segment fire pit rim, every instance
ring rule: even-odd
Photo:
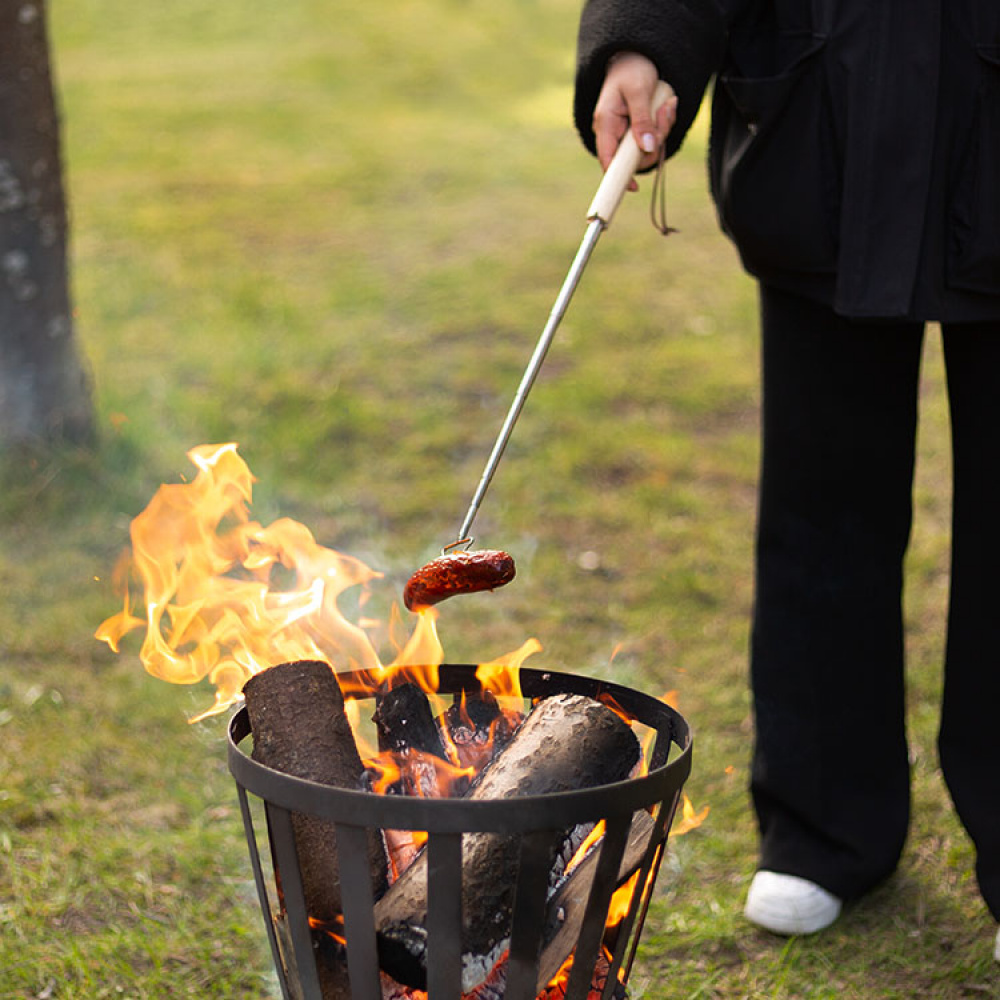
[[[239,745],[251,733],[246,707],[234,714],[227,727],[228,761],[232,776],[246,789],[284,809],[307,812],[321,818],[360,827],[381,827],[437,833],[502,832],[519,833],[630,814],[663,798],[664,792],[680,775],[682,784],[691,770],[692,735],[687,721],[669,705],[642,692],[620,684],[561,671],[522,668],[519,672],[524,695],[531,697],[532,689],[552,683],[553,678],[570,685],[574,692],[595,696],[607,692],[631,712],[628,702],[642,706],[662,719],[655,727],[660,738],[679,748],[680,754],[651,769],[645,776],[578,790],[517,798],[517,809],[511,809],[511,799],[439,799],[384,795],[362,790],[336,788],[276,771],[253,760]],[[441,666],[441,693],[456,693],[476,665],[450,664]],[[356,683],[365,676],[361,671],[337,674]]]

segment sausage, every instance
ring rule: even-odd
[[[510,582],[515,577],[515,566],[513,558],[505,552],[498,550],[455,551],[435,559],[414,573],[406,583],[403,593],[404,604],[411,611],[430,606],[456,595],[495,589]]]

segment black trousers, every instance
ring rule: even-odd
[[[761,832],[760,867],[810,878],[845,900],[862,895],[895,869],[906,838],[910,804],[908,756],[904,718],[903,561],[910,534],[922,324],[848,321],[821,305],[769,288],[761,289],[763,353],[763,434],[751,672],[756,724],[751,790]],[[1000,432],[1000,328],[1000,322],[943,326],[954,457],[952,567],[944,689],[939,738],[940,763],[959,816],[976,846],[978,884],[993,915],[1000,920]]]

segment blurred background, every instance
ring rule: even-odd
[[[111,579],[130,524],[161,483],[191,479],[190,447],[233,440],[255,475],[254,518],[295,517],[321,541],[382,571],[372,607],[388,615],[410,573],[454,538],[503,417],[581,237],[600,169],[579,143],[570,121],[578,0],[389,0],[367,5],[308,0],[261,4],[198,0],[142,5],[117,0],[54,1],[47,12],[69,209],[70,278],[78,349],[91,379],[97,443],[17,446],[0,458],[0,998],[278,997],[224,751],[224,719],[186,724],[212,702],[209,687],[172,687],[143,673],[133,642],[117,657],[93,639],[94,629],[120,607]],[[901,873],[818,940],[785,942],[749,928],[739,914],[756,847],[746,791],[751,725],[745,679],[757,456],[756,295],[717,226],[706,189],[704,113],[666,173],[668,221],[680,231],[664,240],[649,222],[650,178],[627,199],[590,263],[475,525],[478,545],[509,550],[520,572],[508,589],[443,605],[439,629],[450,662],[489,660],[536,636],[544,648],[529,664],[612,678],[674,701],[695,729],[694,770],[686,790],[706,822],[671,845],[631,987],[632,997],[965,997],[1000,990],[987,947],[988,920],[971,879],[972,854],[940,783],[934,748],[948,550],[948,445],[936,340],[929,345],[907,607],[916,817]],[[850,727],[850,691],[844,691],[846,739],[864,739]]]

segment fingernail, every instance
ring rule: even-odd
[[[656,141],[655,136],[651,133],[644,133],[641,138],[641,146],[644,152],[651,153],[655,151],[656,147]]]

